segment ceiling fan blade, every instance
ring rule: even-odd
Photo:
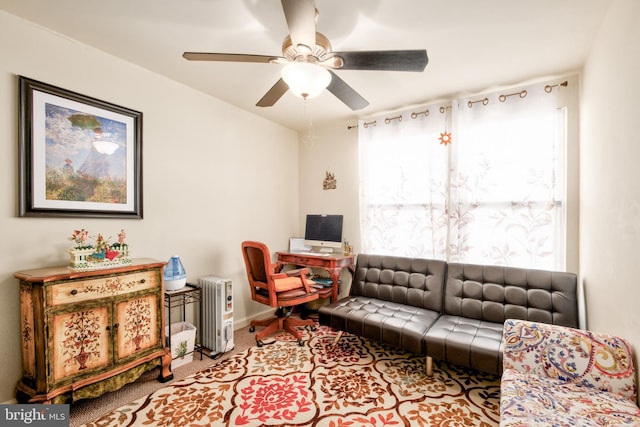
[[[184,52],[183,57],[188,60],[197,61],[209,61],[232,62],[269,63],[273,60],[277,59],[278,57],[263,55],[237,54],[219,53],[193,52]]]
[[[428,59],[426,50],[395,50],[393,51],[366,51],[344,52],[334,52],[334,56],[338,56],[343,59],[344,65],[339,69],[346,70],[369,70],[392,71],[401,71],[422,72],[428,63]]]
[[[267,107],[272,106],[287,92],[289,88],[281,77],[272,88],[268,90],[266,94],[259,100],[256,106],[261,107]]]
[[[313,50],[316,44],[315,14],[316,12],[314,0],[281,0],[282,5],[290,36],[294,47],[303,46],[307,46],[310,52]]]
[[[329,70],[330,74],[332,75],[332,79],[326,90],[328,90],[346,105],[353,110],[359,110],[368,106],[369,102],[367,101],[350,86],[335,74],[333,71]]]

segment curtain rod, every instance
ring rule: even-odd
[[[467,104],[468,106],[468,108],[472,108],[474,103],[482,103],[482,105],[486,105],[489,103],[489,99],[487,97],[483,98],[484,99],[473,101],[469,100]]]
[[[550,93],[553,89],[553,88],[561,86],[563,87],[567,87],[568,85],[568,80],[567,82],[566,80],[561,83],[556,85],[546,85],[544,88],[545,92]]]
[[[501,102],[505,102],[508,97],[514,96],[518,96],[521,98],[525,98],[528,94],[527,90],[521,90],[521,91],[508,94],[503,94],[499,95],[498,100]],[[566,80],[558,84],[552,85],[545,85],[543,90],[547,93],[552,93],[553,88],[566,87],[568,86],[568,81]],[[472,108],[473,104],[480,103],[485,106],[489,104],[489,100],[486,96],[485,98],[479,100],[473,101],[469,100],[467,104],[468,108]]]
[[[423,114],[425,117],[429,116],[430,112],[429,109],[426,109],[426,110],[419,112],[413,112],[411,113],[411,117],[412,119],[416,119],[418,116]]]
[[[430,109],[424,109],[426,110],[413,112],[409,115],[413,119],[415,119],[422,115],[426,117],[430,116]],[[402,114],[392,117],[388,117],[384,119],[385,124],[389,124],[395,120],[402,121]],[[372,121],[363,123],[364,128],[368,128],[369,125],[377,126],[377,119]],[[451,104],[446,106],[440,106],[439,109],[440,113],[444,113],[451,108]],[[358,128],[358,124],[354,125],[347,125],[347,129],[349,130]]]
[[[498,98],[500,102],[505,102],[508,97],[517,96],[524,99],[528,94],[527,90],[520,90],[522,91],[506,94],[501,94]],[[554,88],[567,87],[569,82],[566,80],[562,82],[554,85],[545,85],[543,90],[547,93],[551,93]],[[467,104],[468,108],[472,108],[475,103],[482,103],[482,105],[489,105],[489,100],[487,96],[481,99],[473,101],[469,100]],[[421,115],[428,117],[430,113],[429,109],[417,112],[413,112],[409,115],[414,119]],[[402,121],[402,114],[398,115],[399,116],[389,117],[384,119],[385,124],[389,124],[395,120]],[[367,129],[369,125],[377,126],[377,120],[363,123],[363,126]],[[440,106],[439,111],[444,114],[452,106],[448,105],[446,106]],[[350,130],[358,127],[358,125],[348,125],[346,129]]]
[[[522,91],[509,94],[505,95],[504,94],[500,95],[498,99],[499,99],[500,102],[505,102],[507,98],[512,96],[516,96],[516,95],[522,98],[526,97],[528,93],[526,90],[522,90]]]

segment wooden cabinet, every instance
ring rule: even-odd
[[[160,381],[168,381],[173,377],[170,371],[171,355],[165,343],[163,313],[163,262],[147,259],[139,259],[125,266],[101,270],[77,272],[65,267],[59,267],[22,271],[14,274],[20,281],[22,367],[23,375],[16,388],[16,397],[19,402],[44,403],[60,403],[98,396],[135,380],[146,371],[161,365]]]

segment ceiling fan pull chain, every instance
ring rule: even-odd
[[[305,118],[307,122],[310,129],[312,128],[312,119],[310,109],[308,105],[309,100],[305,97],[303,100],[304,110]]]
[[[303,144],[309,148],[312,148],[317,138],[314,134],[313,124],[312,121],[310,109],[308,105],[308,99],[304,97],[303,102],[303,112],[305,120],[308,124],[308,129],[302,139]]]

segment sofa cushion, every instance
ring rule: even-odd
[[[448,263],[447,278],[445,291],[443,313],[451,315],[477,319],[495,323],[502,323],[508,318],[521,319],[573,327],[577,327],[578,322],[577,307],[577,276],[572,273],[547,271],[510,267],[452,263]]]
[[[358,254],[355,273],[350,290],[350,296],[319,308],[319,320],[321,324],[408,350],[417,354],[425,354],[424,341],[425,333],[436,320],[441,312],[446,265],[445,261],[391,256]]]
[[[319,313],[319,322],[335,329],[348,332],[410,351],[417,354],[425,354],[423,341],[426,332],[439,316],[438,312],[408,305],[367,297],[357,296],[345,298],[320,308]]]
[[[427,332],[425,350],[428,356],[441,360],[495,374],[502,372],[502,353],[501,348],[503,324],[483,321],[476,319],[470,319],[458,316],[442,315]]]
[[[502,333],[504,321],[510,317],[568,326],[577,326],[577,279],[576,274],[509,267],[453,263],[447,265],[447,278],[444,292],[443,315],[427,333],[425,346],[427,356],[495,374],[502,373]]]
[[[506,369],[502,375],[500,405],[501,416],[500,427],[545,426],[569,427],[610,426],[640,426],[640,408],[632,401],[620,395],[585,385],[566,381],[561,379],[545,377],[517,371],[512,369]]]
[[[356,270],[350,291],[350,296],[362,296],[426,309],[438,312],[442,309],[443,286],[447,267],[445,261],[402,257],[360,254],[357,258]]]

